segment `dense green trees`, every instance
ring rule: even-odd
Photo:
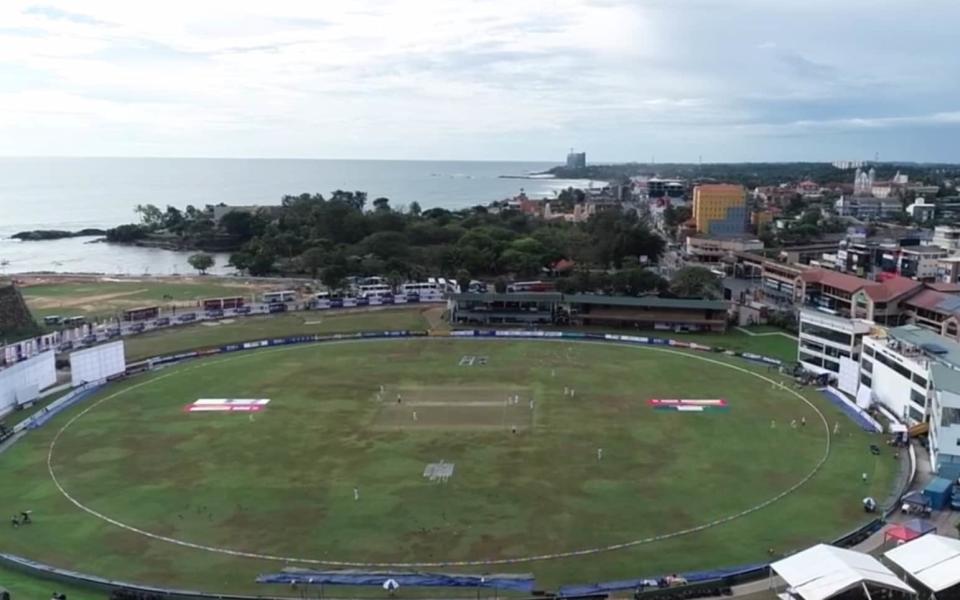
[[[670,292],[677,297],[688,298],[699,298],[718,299],[722,297],[723,291],[721,279],[707,268],[695,266],[680,268],[674,275],[670,285]]]
[[[136,208],[143,224],[111,230],[117,241],[142,235],[179,236],[186,247],[199,247],[204,238],[221,238],[232,252],[230,265],[256,276],[272,273],[309,274],[335,287],[350,275],[380,275],[414,279],[440,274],[468,282],[472,278],[498,276],[533,278],[541,275],[560,259],[568,258],[584,269],[606,270],[637,267],[657,262],[664,249],[664,241],[650,230],[646,222],[633,212],[605,211],[582,223],[548,222],[511,210],[493,212],[482,207],[453,211],[438,208],[423,210],[413,201],[407,210],[392,206],[387,198],[377,198],[368,205],[365,192],[337,190],[327,197],[315,193],[283,197],[279,208],[257,212],[233,211],[213,223],[213,206],[200,211],[190,206],[184,212],[169,206],[165,211],[151,205]],[[617,288],[637,293],[660,288],[659,281],[645,281],[641,279],[617,284]],[[576,190],[564,190],[565,195],[576,199]]]

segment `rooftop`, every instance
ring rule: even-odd
[[[875,301],[888,301],[905,295],[922,288],[923,284],[915,280],[904,277],[899,276],[890,278],[875,286],[866,287],[866,292],[871,299]]]
[[[656,296],[642,296],[638,297],[622,296],[609,296],[585,294],[563,295],[563,301],[578,304],[631,307],[654,308],[697,309],[706,310],[727,310],[727,303],[723,301],[713,300],[664,298]]]
[[[931,369],[932,375],[933,387],[938,390],[948,391],[956,394],[960,394],[960,371],[938,364],[934,364]]]
[[[802,281],[828,286],[852,294],[863,289],[873,301],[889,301],[924,287],[922,283],[905,277],[892,277],[881,283],[868,280],[848,274],[822,269],[811,269],[801,274]]]
[[[716,300],[665,298],[654,296],[642,296],[638,297],[624,296],[611,296],[588,294],[574,294],[564,295],[557,292],[526,292],[524,293],[467,293],[451,294],[450,298],[456,301],[503,302],[538,302],[567,303],[602,306],[609,306],[643,308],[664,308],[698,310],[727,310],[727,302]]]
[[[936,312],[948,314],[955,314],[960,313],[960,296],[953,295],[930,289],[926,289],[908,299],[905,302],[910,305]]]
[[[927,357],[948,367],[960,369],[960,344],[954,342],[931,331],[915,325],[905,325],[889,329],[889,335],[899,341],[919,348]]]
[[[562,295],[558,292],[532,292],[502,293],[491,292],[487,293],[463,293],[451,294],[450,298],[456,301],[504,302],[558,302],[562,299]]]

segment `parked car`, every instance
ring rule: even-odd
[[[235,314],[247,314],[251,313],[251,307],[247,306],[242,306],[235,309]]]
[[[154,322],[154,326],[156,327],[167,326],[170,324],[170,318],[166,317],[160,317],[162,318],[157,318]]]
[[[133,333],[140,333],[144,331],[145,329],[145,324],[141,322],[142,323],[137,323],[132,325],[129,327],[129,331]]]
[[[177,319],[179,322],[184,323],[195,321],[197,317],[197,315],[193,313],[181,314]]]
[[[206,311],[206,317],[210,319],[218,319],[224,317],[224,311],[219,309],[215,310],[210,310]]]

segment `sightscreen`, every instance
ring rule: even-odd
[[[111,376],[123,373],[126,369],[123,340],[75,352],[70,355],[71,380],[74,387],[90,382],[101,381]]]

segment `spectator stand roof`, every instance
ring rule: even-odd
[[[915,590],[905,583],[899,580],[895,574],[874,557],[855,551],[837,548],[823,543],[771,564],[771,569],[781,577],[789,587],[788,595],[797,596],[805,600],[826,600],[848,591],[861,587],[866,591],[871,587],[903,592],[909,594],[916,594]]]
[[[897,547],[885,553],[885,557],[933,592],[942,591],[960,584],[960,540],[949,538],[935,534],[928,534]]]

